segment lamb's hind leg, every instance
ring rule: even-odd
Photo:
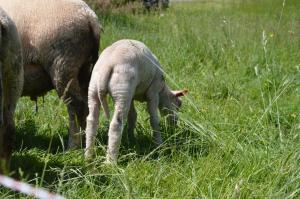
[[[130,105],[131,101],[132,100],[128,98],[124,100],[116,100],[115,103],[115,107],[114,114],[112,120],[110,124],[108,136],[108,143],[107,156],[106,161],[116,163],[119,152],[119,148],[121,143],[122,133],[124,126],[126,122]]]
[[[92,158],[94,154],[95,139],[97,131],[97,129],[99,121],[99,114],[100,102],[98,98],[97,92],[93,90],[89,90],[88,99],[89,114],[86,120],[87,123],[86,128],[86,145],[85,158],[88,159]]]

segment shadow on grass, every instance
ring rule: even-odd
[[[59,134],[48,132],[40,132],[34,120],[32,119],[27,119],[21,124],[17,126],[16,133],[16,139],[14,145],[14,152],[11,161],[11,169],[13,177],[19,178],[32,179],[42,176],[44,170],[46,169],[44,180],[48,183],[54,182],[59,175],[54,171],[47,168],[63,168],[65,164],[57,159],[61,156],[57,154],[63,153],[64,151],[61,139],[63,140],[65,147],[67,138],[65,137],[60,138]],[[51,159],[46,161],[47,154],[53,157]]]
[[[165,127],[161,128],[163,140],[164,141],[163,145],[158,148],[154,142],[152,136],[149,132],[149,129],[145,129],[143,126],[138,124],[135,130],[135,140],[130,140],[127,136],[127,131],[125,126],[122,138],[122,142],[120,148],[120,153],[121,159],[119,159],[121,165],[125,165],[133,159],[137,157],[147,160],[156,160],[162,157],[164,158],[171,159],[177,157],[179,153],[183,153],[189,156],[197,158],[207,156],[212,148],[215,146],[214,141],[209,138],[194,131],[187,126],[175,128],[171,128]],[[97,139],[102,145],[107,146],[108,138],[107,131],[108,133],[109,123],[106,123],[98,132]],[[131,153],[134,154],[133,157],[130,154],[127,158],[126,156]],[[105,152],[102,151],[101,155],[105,155]]]
[[[131,152],[135,152],[138,156],[141,156],[149,154],[154,148],[155,150],[155,145],[152,141],[152,139],[151,135],[148,135],[144,132],[149,132],[148,130],[143,128],[143,126],[138,124],[134,134],[135,140],[131,140],[128,138],[127,127],[126,125],[125,127],[122,136],[122,138],[120,148],[120,154],[122,155],[127,154]],[[108,142],[108,140],[109,122],[104,122],[101,126],[97,133],[97,141],[106,147]]]
[[[167,152],[171,150],[173,151],[169,153],[174,153],[174,150],[182,150],[188,152],[188,154],[192,156],[201,154],[205,156],[208,154],[210,148],[213,144],[208,140],[204,137],[199,136],[196,132],[192,131],[189,127],[177,128],[169,128],[165,126],[161,130],[162,132],[163,140],[166,141],[161,149],[163,149],[165,155],[171,155]],[[25,121],[25,123],[21,127],[17,129],[17,136],[15,146],[16,146],[15,151],[18,151],[24,149],[28,149],[37,148],[44,151],[48,151],[49,145],[51,144],[49,152],[55,154],[59,152],[63,152],[63,147],[60,138],[58,134],[50,135],[44,135],[38,134],[38,130],[35,123],[33,119],[30,119]],[[126,126],[123,134],[121,146],[120,147],[121,153],[127,153],[134,150],[138,156],[142,156],[147,155],[157,148],[152,139],[152,135],[145,133],[150,131],[148,129],[144,129],[143,126],[138,124],[137,128],[135,130],[135,141],[128,140]],[[108,141],[108,136],[109,124],[110,123],[106,122],[97,133],[97,138],[100,143],[106,146]],[[62,137],[66,145],[67,136]]]
[[[24,179],[36,179],[34,178],[39,177],[43,176],[44,181],[50,184],[55,181],[56,181],[59,175],[59,173],[54,170],[50,170],[46,168],[59,168],[59,170],[63,168],[65,166],[61,163],[62,162],[50,160],[52,161],[44,161],[46,160],[35,153],[28,151],[27,152],[19,153],[13,155],[11,161],[11,170],[14,171],[13,174],[14,177]],[[43,175],[44,170],[45,171],[44,176]]]
[[[13,172],[13,176],[17,178],[34,179],[38,176],[40,180],[43,175],[43,181],[49,184],[55,183],[59,178],[61,173],[65,167],[69,169],[73,167],[80,170],[83,174],[87,172],[83,158],[83,150],[67,152],[63,152],[61,141],[59,135],[41,135],[34,121],[29,119],[17,129],[16,149],[11,161],[11,168]],[[182,127],[174,129],[167,128],[162,128],[162,134],[165,141],[163,145],[158,150],[152,140],[152,136],[149,129],[145,129],[143,125],[138,124],[135,130],[135,142],[128,140],[126,128],[124,132],[120,149],[120,153],[119,166],[125,166],[134,159],[139,158],[146,160],[146,161],[157,160],[161,158],[172,160],[182,153],[194,157],[205,156],[209,153],[210,149],[213,144],[194,132],[188,127]],[[107,147],[109,123],[105,122],[99,130],[97,136],[97,140],[103,145]],[[71,172],[64,179],[69,179],[76,178],[76,174]],[[105,178],[101,177],[99,183],[103,184],[107,183]],[[105,156],[105,147],[100,154]],[[127,154],[134,154],[133,156]],[[50,144],[50,149],[48,149]]]
[[[189,127],[184,125],[183,127],[173,128],[169,128],[165,126],[162,130],[163,134],[164,140],[166,140],[165,145],[165,147],[162,153],[165,157],[173,158],[178,156],[178,154],[184,154],[195,158],[204,157],[208,155],[211,149],[214,145],[214,142],[209,138],[193,130]]]
[[[34,120],[30,119],[27,119],[22,125],[17,128],[16,133],[15,151],[21,150],[24,149],[39,148],[39,149],[47,151],[49,147],[50,143],[51,144],[50,151],[48,152],[55,154],[55,153],[63,151],[63,146],[60,138],[58,133],[52,133],[52,135],[41,135],[39,132]],[[66,146],[66,143],[67,137],[65,136],[61,138],[64,140],[64,146]]]

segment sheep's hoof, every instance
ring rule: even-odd
[[[159,139],[155,139],[154,142],[155,146],[158,147],[162,145],[162,143],[163,143],[161,138]]]
[[[81,144],[80,139],[73,139],[75,138],[71,139],[69,137],[68,146],[68,150],[73,150],[80,149],[81,148]]]
[[[77,150],[81,148],[81,146],[76,144],[71,144],[73,145],[69,145],[67,149],[68,150]]]

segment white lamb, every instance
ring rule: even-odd
[[[134,100],[143,101],[147,101],[147,109],[150,115],[150,121],[153,132],[154,142],[159,146],[162,142],[159,124],[158,107],[162,115],[168,116],[168,121],[172,122],[177,121],[177,116],[176,112],[181,105],[180,96],[184,96],[188,90],[176,91],[171,91],[165,83],[163,71],[155,55],[141,42],[133,40],[120,40],[105,49],[101,54],[93,70],[91,80],[89,85],[88,98],[89,114],[87,118],[86,137],[86,149],[85,156],[87,160],[92,157],[94,153],[93,146],[94,148],[95,140],[99,117],[99,109],[101,104],[104,110],[106,117],[109,118],[109,112],[106,98],[107,92],[111,95],[115,108],[112,120],[109,129],[108,138],[107,162],[116,162],[118,156],[121,140],[123,127],[128,121],[128,133],[129,137],[133,137],[133,133],[135,126],[137,115],[134,105]]]

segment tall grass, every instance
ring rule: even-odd
[[[102,165],[107,141],[108,122],[101,117],[97,146],[97,156],[92,164],[86,165],[83,158],[83,150],[73,151],[65,151],[68,123],[66,109],[53,91],[45,97],[45,102],[39,101],[39,112],[35,114],[35,104],[23,97],[18,105],[16,120],[18,129],[16,147],[12,162],[13,175],[38,186],[42,186],[62,194],[68,198],[300,198],[300,192],[300,16],[298,12],[300,8],[300,2],[296,0],[228,1],[173,3],[168,11],[134,14],[114,11],[97,13],[104,28],[101,45],[101,50],[118,39],[129,38],[143,41],[158,57],[166,72],[169,85],[174,89],[189,88],[190,94],[185,97],[178,128],[170,129],[162,123],[164,143],[158,150],[153,146],[148,118],[143,104],[138,105],[137,145],[133,146],[122,142],[120,162],[117,167]],[[5,198],[26,197],[0,187],[0,194]]]

